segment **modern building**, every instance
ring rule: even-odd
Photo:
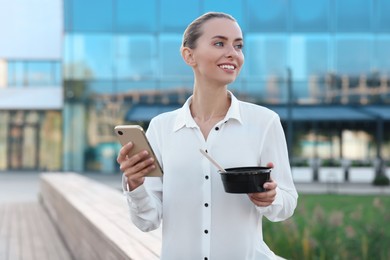
[[[182,62],[179,51],[183,31],[190,21],[206,11],[220,11],[232,14],[240,23],[245,39],[245,66],[238,80],[229,87],[241,99],[264,105],[278,112],[285,128],[292,162],[320,158],[331,163],[341,159],[353,160],[359,163],[370,163],[378,157],[390,161],[390,16],[390,2],[386,0],[369,1],[365,0],[248,0],[231,2],[210,0],[201,1],[155,0],[136,1],[122,0],[71,0],[55,1],[35,0],[33,4],[26,0],[10,1],[0,0],[0,123],[0,170],[15,169],[45,169],[112,172],[117,171],[115,160],[119,146],[112,130],[116,124],[139,123],[146,127],[152,116],[182,106],[192,89],[192,70]]]

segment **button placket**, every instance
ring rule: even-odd
[[[207,159],[205,158],[204,176],[203,187],[203,197],[202,220],[203,226],[202,235],[203,253],[204,259],[210,259],[210,242],[211,222],[211,212],[210,207],[211,207],[210,203],[211,195],[211,177],[212,172],[211,171],[211,167],[212,167]],[[208,149],[205,149],[206,152],[208,152]]]

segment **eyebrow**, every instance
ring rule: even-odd
[[[225,36],[217,35],[211,38],[214,39],[220,39],[227,40],[229,39]],[[239,37],[240,38],[237,38],[233,41],[243,41],[243,38]]]

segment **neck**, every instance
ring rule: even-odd
[[[213,119],[222,119],[226,114],[230,106],[230,98],[228,97],[228,93],[226,87],[224,88],[220,88],[216,89],[208,88],[203,89],[195,88],[190,108],[193,117],[198,120],[205,122],[209,121]]]

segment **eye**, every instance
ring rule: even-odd
[[[223,47],[224,45],[224,43],[222,42],[217,42],[213,45],[220,47]]]
[[[243,49],[244,45],[243,47],[243,44],[239,44],[235,45],[235,48],[240,50]]]

